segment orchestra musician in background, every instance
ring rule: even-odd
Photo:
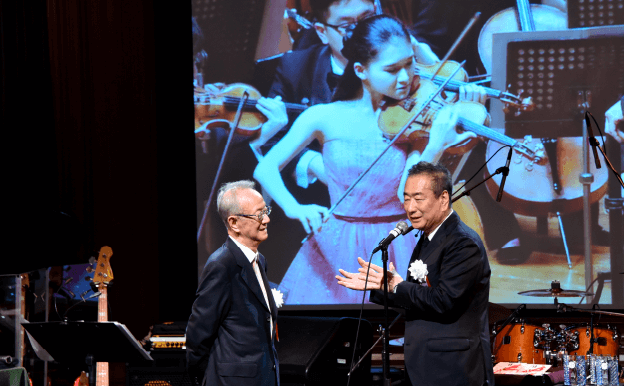
[[[357,295],[335,284],[333,273],[339,268],[354,269],[357,262],[350,261],[352,256],[368,255],[374,246],[370,241],[382,238],[405,214],[395,196],[403,197],[401,178],[405,178],[409,167],[421,160],[437,161],[448,147],[461,143],[474,136],[471,132],[458,133],[456,129],[457,115],[451,108],[440,111],[433,122],[425,148],[412,148],[410,144],[393,145],[331,216],[325,207],[313,204],[305,205],[297,201],[284,183],[279,171],[313,140],[318,140],[322,147],[322,157],[332,204],[364,170],[390,143],[384,136],[377,123],[383,98],[401,100],[411,94],[415,73],[414,51],[410,34],[400,21],[390,16],[373,16],[360,21],[346,37],[341,54],[349,61],[334,93],[332,103],[310,107],[298,118],[283,139],[274,146],[259,164],[253,175],[289,218],[298,219],[308,233],[314,233],[301,248],[279,286],[287,293],[287,304],[314,304],[355,303],[360,301]],[[460,99],[484,103],[485,91],[480,86],[466,85],[460,89]],[[404,255],[413,249],[415,242],[411,237],[391,245],[390,258]],[[401,260],[397,266],[404,269],[405,262]]]

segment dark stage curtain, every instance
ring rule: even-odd
[[[194,150],[191,69],[192,51],[190,6],[157,5],[147,0],[70,1],[60,0],[17,0],[0,2],[3,130],[5,134],[5,154],[11,154],[6,189],[15,193],[5,205],[11,209],[11,257],[4,259],[0,274],[23,272],[48,266],[83,263],[102,246],[109,245],[113,250],[111,264],[115,280],[110,292],[111,319],[125,323],[138,338],[146,335],[148,326],[163,320],[183,320],[188,317],[196,284]]]

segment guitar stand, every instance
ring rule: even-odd
[[[21,324],[32,336],[57,362],[66,363],[86,363],[89,369],[89,386],[95,386],[95,366],[97,362],[141,362],[153,360],[149,354],[131,334],[125,325],[115,322],[38,322]],[[66,343],[71,341],[71,345]]]

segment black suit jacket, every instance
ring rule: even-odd
[[[306,100],[310,106],[322,103],[327,103],[331,101],[332,91],[327,82],[328,75],[331,71],[331,63],[330,59],[331,53],[329,46],[324,44],[316,44],[304,50],[292,51],[285,54],[281,57],[280,62],[276,69],[274,80],[268,95],[270,97],[281,96],[283,101],[300,104]],[[265,153],[282,138],[290,128],[296,116],[290,115],[288,125],[283,128],[263,146],[263,152]],[[313,150],[320,151],[320,145],[316,141],[308,147]],[[286,168],[294,168],[300,156],[297,156]]]
[[[389,295],[389,306],[406,308],[405,347],[405,364],[411,381],[416,385],[449,386],[494,384],[494,380],[489,341],[488,320],[488,303],[491,271],[485,249],[478,235],[461,221],[457,214],[453,213],[440,227],[429,244],[415,259],[421,259],[427,266],[430,288],[415,282],[410,278],[397,286],[397,292]],[[371,291],[371,301],[383,304],[383,291]]]
[[[251,263],[236,244],[229,237],[225,244],[211,255],[207,261],[202,274],[186,332],[187,365],[191,376],[204,385],[252,385],[257,386],[276,385],[270,381],[277,379],[279,385],[279,365],[274,342],[275,329],[271,337],[270,315],[274,323],[277,319],[277,310],[270,288],[267,293],[270,304],[268,308]],[[266,259],[260,254],[261,271],[266,271]]]

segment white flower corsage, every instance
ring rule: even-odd
[[[284,302],[284,296],[282,292],[277,289],[273,288],[272,287],[271,292],[273,297],[277,308],[281,308],[283,306]]]
[[[412,262],[409,267],[409,271],[413,278],[417,280],[420,283],[426,282],[426,276],[428,273],[427,269],[427,265],[425,264],[420,260],[415,260],[417,261]]]

